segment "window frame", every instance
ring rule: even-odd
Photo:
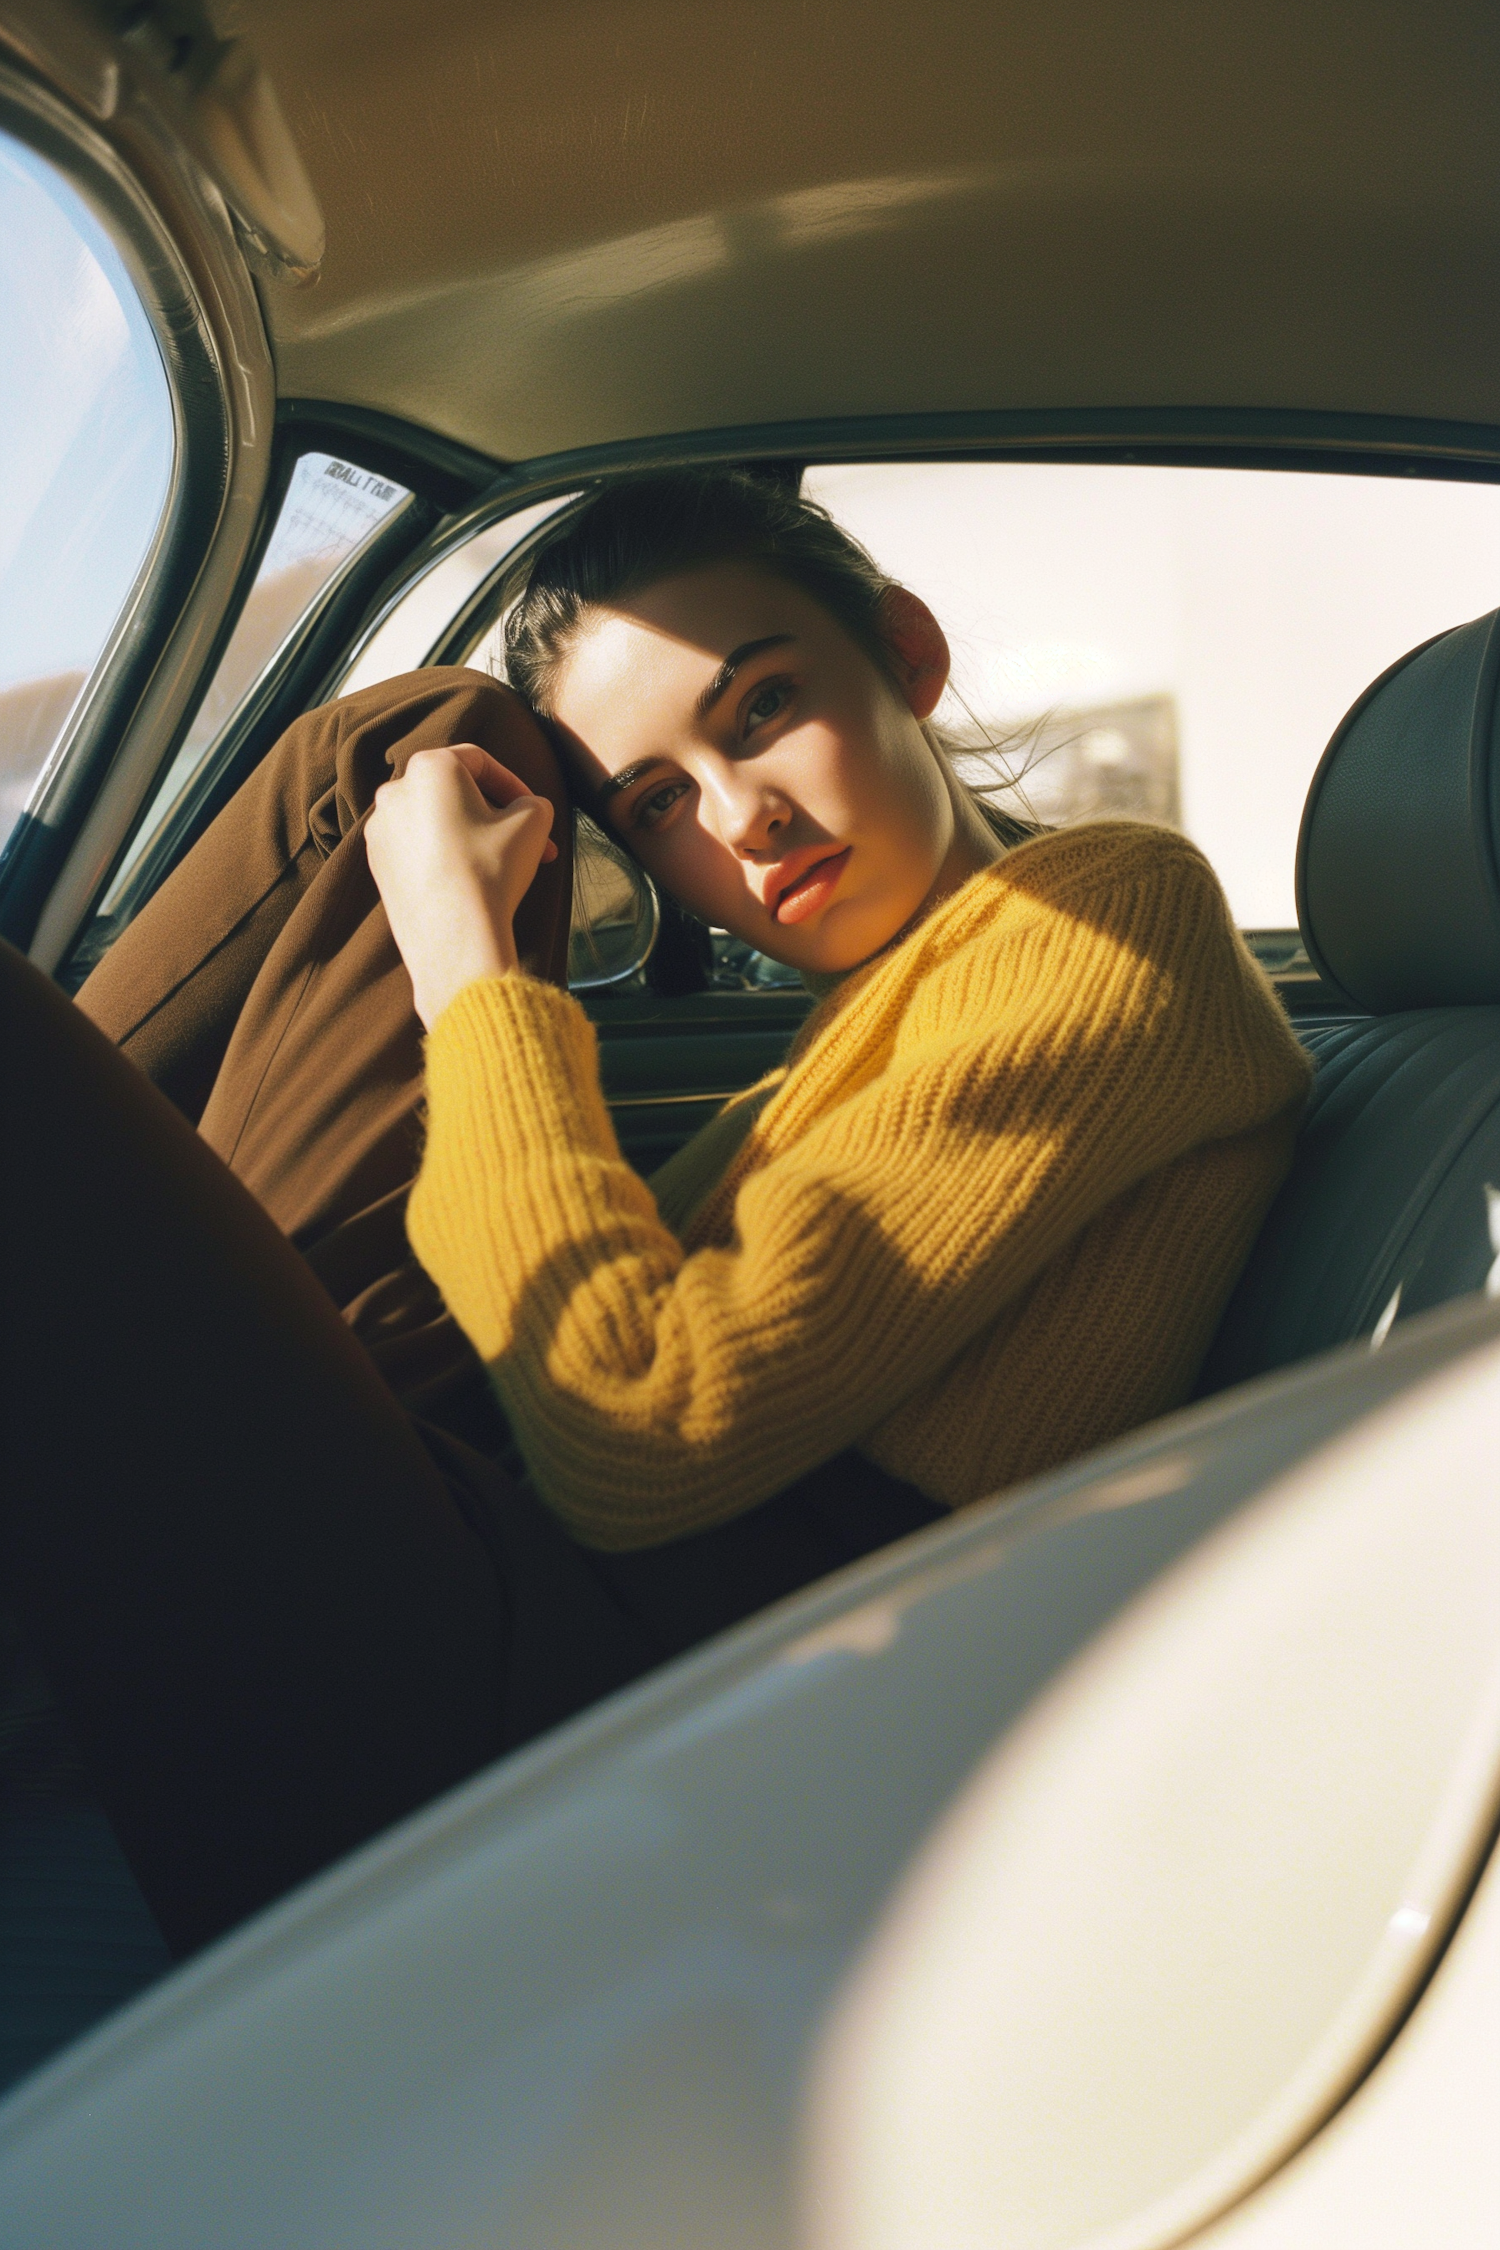
[[[606,443],[506,466],[467,510],[446,520],[391,579],[348,649],[340,671],[350,668],[375,632],[427,572],[502,518],[550,498],[588,492],[651,470],[755,464],[790,477],[817,463],[918,461],[1083,463],[1238,468],[1500,483],[1500,427],[1299,410],[1231,410],[1182,408],[945,413],[809,420]],[[498,615],[498,583],[523,549],[523,541],[474,589],[423,661],[432,665],[456,662]]]
[[[127,270],[160,351],[173,419],[173,456],[163,514],[123,607],[0,861],[0,932],[51,970],[87,905],[86,897],[185,718],[200,676],[212,655],[218,619],[253,533],[268,466],[273,374],[258,303],[226,214],[186,165],[163,150],[158,200],[108,139],[44,84],[0,61],[0,127],[52,166],[80,196],[108,235]]]
[[[117,922],[123,926],[167,876],[293,720],[330,698],[352,642],[365,639],[364,619],[387,610],[386,588],[410,583],[410,560],[465,501],[493,482],[501,466],[484,455],[374,412],[292,398],[277,405],[271,464],[255,532],[221,621],[212,662],[203,672],[200,693],[206,693],[260,569],[299,459],[311,453],[326,452],[404,485],[411,496],[332,573],[233,712],[218,741],[145,854]],[[94,912],[153,797],[147,792],[95,889],[89,911],[54,972],[67,989],[76,989],[117,932],[114,919],[106,930]],[[197,697],[184,714],[178,742],[196,713]]]
[[[277,468],[222,634],[226,638],[253,577],[295,456],[318,446],[398,479],[433,503],[425,533],[418,527],[399,558],[377,538],[361,567],[340,580],[337,599],[315,608],[258,689],[232,770],[179,846],[179,856],[287,723],[331,696],[382,624],[432,569],[496,523],[543,500],[587,493],[650,469],[755,462],[790,477],[815,462],[1011,461],[1236,467],[1500,483],[1500,431],[1486,426],[1294,410],[1144,409],[931,414],[759,425],[605,444],[506,466],[431,432],[370,410],[293,398],[279,406]],[[471,591],[423,659],[423,666],[459,662],[498,615],[500,581],[526,546],[560,519],[554,517],[518,542]],[[1314,979],[1292,970],[1289,980],[1309,985],[1304,1007],[1322,1000]]]
[[[1500,484],[1500,431],[1483,425],[1438,424],[1414,419],[1282,410],[1139,409],[1110,413],[1085,410],[920,415],[768,425],[601,445],[515,465],[464,515],[446,523],[389,587],[348,654],[351,665],[378,627],[427,571],[504,517],[560,495],[586,494],[649,469],[759,463],[766,471],[797,479],[812,465],[840,462],[1043,462],[1257,469]],[[525,548],[563,519],[560,515],[535,528],[478,583],[422,661],[435,665],[461,662],[499,615],[501,582]],[[1253,929],[1242,933],[1271,975],[1291,1014],[1322,1012],[1336,1002],[1299,948],[1288,950],[1289,931]],[[629,972],[580,984],[592,1003],[599,991],[636,981]]]

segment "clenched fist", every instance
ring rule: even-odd
[[[541,864],[558,856],[550,835],[552,808],[488,753],[471,743],[414,752],[402,775],[379,788],[365,832],[368,860],[397,944],[412,981],[416,1012],[428,1030],[459,991],[473,980],[514,972],[519,966],[512,932],[515,912]]]

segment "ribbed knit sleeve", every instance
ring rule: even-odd
[[[1264,981],[1238,941],[1207,863],[1179,838],[1122,824],[1029,845],[974,880],[823,1019],[755,1120],[719,1188],[693,1216],[686,1252],[618,1150],[600,1091],[591,1028],[571,998],[521,976],[472,985],[444,1012],[428,1043],[429,1140],[407,1219],[412,1243],[492,1373],[538,1489],[583,1541],[608,1549],[647,1545],[731,1518],[880,1425],[949,1366],[1109,1204],[1201,1144],[1247,1133],[1301,1104],[1308,1071]]]

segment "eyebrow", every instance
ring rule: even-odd
[[[595,794],[595,804],[601,806],[617,794],[629,788],[645,774],[667,761],[657,757],[651,757],[629,764],[600,785]]]
[[[744,643],[732,650],[695,703],[695,715],[700,719],[705,718],[732,684],[738,672],[748,660],[767,649],[788,644],[797,637],[790,633],[779,633]],[[601,807],[613,797],[632,786],[645,774],[668,761],[655,756],[630,763],[604,782],[595,793],[595,804]]]
[[[732,684],[740,668],[751,658],[767,649],[787,644],[796,637],[789,633],[779,633],[743,643],[731,652],[697,700],[694,713],[700,720],[706,717]]]

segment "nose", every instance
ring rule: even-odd
[[[715,823],[722,841],[738,857],[754,860],[776,852],[782,846],[793,815],[791,803],[779,790],[745,766],[727,764],[706,780],[707,791],[715,808]]]

